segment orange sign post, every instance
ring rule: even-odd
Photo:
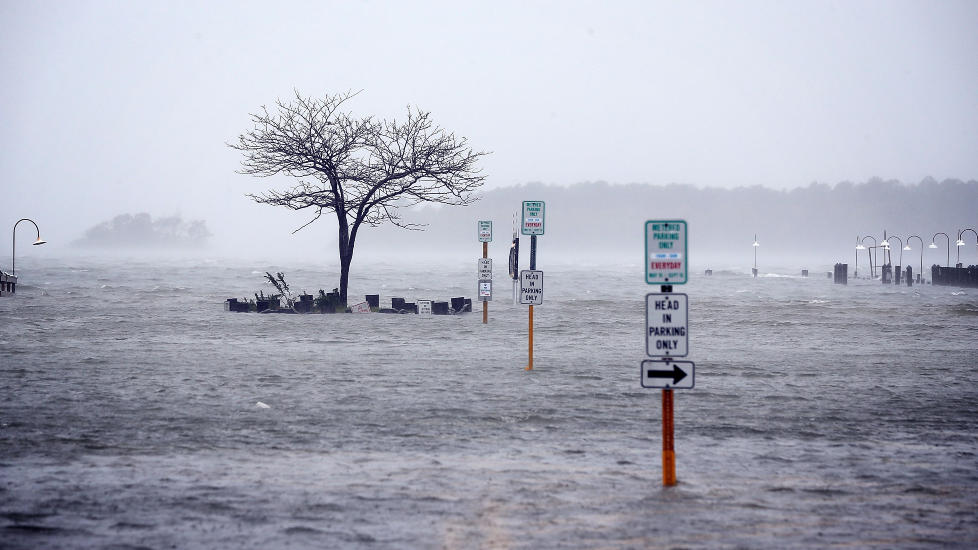
[[[678,361],[675,357],[685,357],[688,353],[688,296],[684,294],[672,294],[672,284],[685,284],[688,279],[688,260],[687,223],[683,220],[648,220],[645,225],[645,249],[644,268],[647,284],[661,284],[661,294],[646,294],[646,354],[657,359],[643,361],[641,369],[641,386],[649,388],[662,388],[662,444],[663,486],[673,486],[677,483],[674,441],[674,389],[692,389],[694,382],[694,365],[692,361]]]

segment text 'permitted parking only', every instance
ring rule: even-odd
[[[545,201],[523,201],[521,231],[525,235],[543,235],[545,231]]]
[[[478,238],[479,242],[492,242],[492,221],[486,220],[479,220],[478,223]]]
[[[646,250],[645,267],[647,284],[661,284],[665,285],[686,284],[688,277],[687,236],[687,225],[685,220],[649,220],[645,226]]]

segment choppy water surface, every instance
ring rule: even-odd
[[[978,291],[941,287],[885,287],[869,280],[838,287],[823,277],[751,276],[728,270],[675,289],[690,294],[690,358],[696,362],[696,389],[676,392],[676,444],[679,486],[661,487],[661,392],[639,386],[646,291],[640,265],[594,268],[541,266],[545,272],[545,305],[535,308],[535,370],[527,373],[527,310],[508,299],[508,282],[498,275],[488,326],[477,314],[426,318],[413,315],[269,315],[224,313],[221,301],[264,289],[261,272],[283,270],[296,290],[330,289],[337,274],[322,270],[221,262],[189,263],[19,260],[22,284],[16,297],[0,300],[0,546],[14,548],[216,548],[345,547],[381,548],[698,547],[714,548],[855,547],[974,547],[978,538]],[[439,270],[356,264],[351,297],[370,292],[415,299],[474,295],[475,260]]]

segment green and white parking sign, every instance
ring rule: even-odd
[[[523,206],[521,232],[525,235],[544,235],[545,205],[544,201],[523,201]]]
[[[647,284],[686,284],[688,275],[687,224],[685,220],[648,220],[645,225],[646,233],[646,252],[645,263]]]

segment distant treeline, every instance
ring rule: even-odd
[[[80,246],[101,247],[105,246],[124,247],[168,248],[173,247],[195,247],[204,244],[211,235],[203,220],[184,221],[179,215],[154,219],[147,213],[136,214],[121,214],[108,221],[100,223],[88,229],[82,238],[74,243]]]
[[[477,248],[476,221],[484,218],[494,220],[494,243],[509,243],[515,216],[518,225],[521,200],[542,200],[546,202],[546,232],[539,243],[553,254],[560,254],[563,261],[592,254],[634,256],[640,263],[645,219],[686,219],[689,225],[692,262],[713,257],[747,257],[753,255],[752,243],[756,233],[761,244],[760,257],[812,258],[826,262],[852,261],[856,238],[872,234],[879,242],[885,230],[907,242],[907,236],[918,235],[927,247],[936,231],[951,235],[952,263],[955,257],[954,242],[957,230],[978,226],[978,181],[945,180],[940,182],[930,179],[914,184],[874,179],[863,183],[844,182],[833,185],[818,183],[790,190],[774,190],[760,186],[730,189],[706,188],[677,184],[664,185],[589,183],[561,186],[532,183],[487,191],[479,202],[467,208],[422,208],[411,213],[411,221],[428,224],[427,231],[420,233],[381,228],[365,231],[361,237],[370,248],[387,246],[402,250],[412,247],[459,249]],[[920,244],[913,238],[911,257],[918,263]],[[937,242],[944,263],[944,238],[939,236]],[[972,241],[963,254],[976,255]],[[925,265],[929,260],[930,251],[925,251]]]

